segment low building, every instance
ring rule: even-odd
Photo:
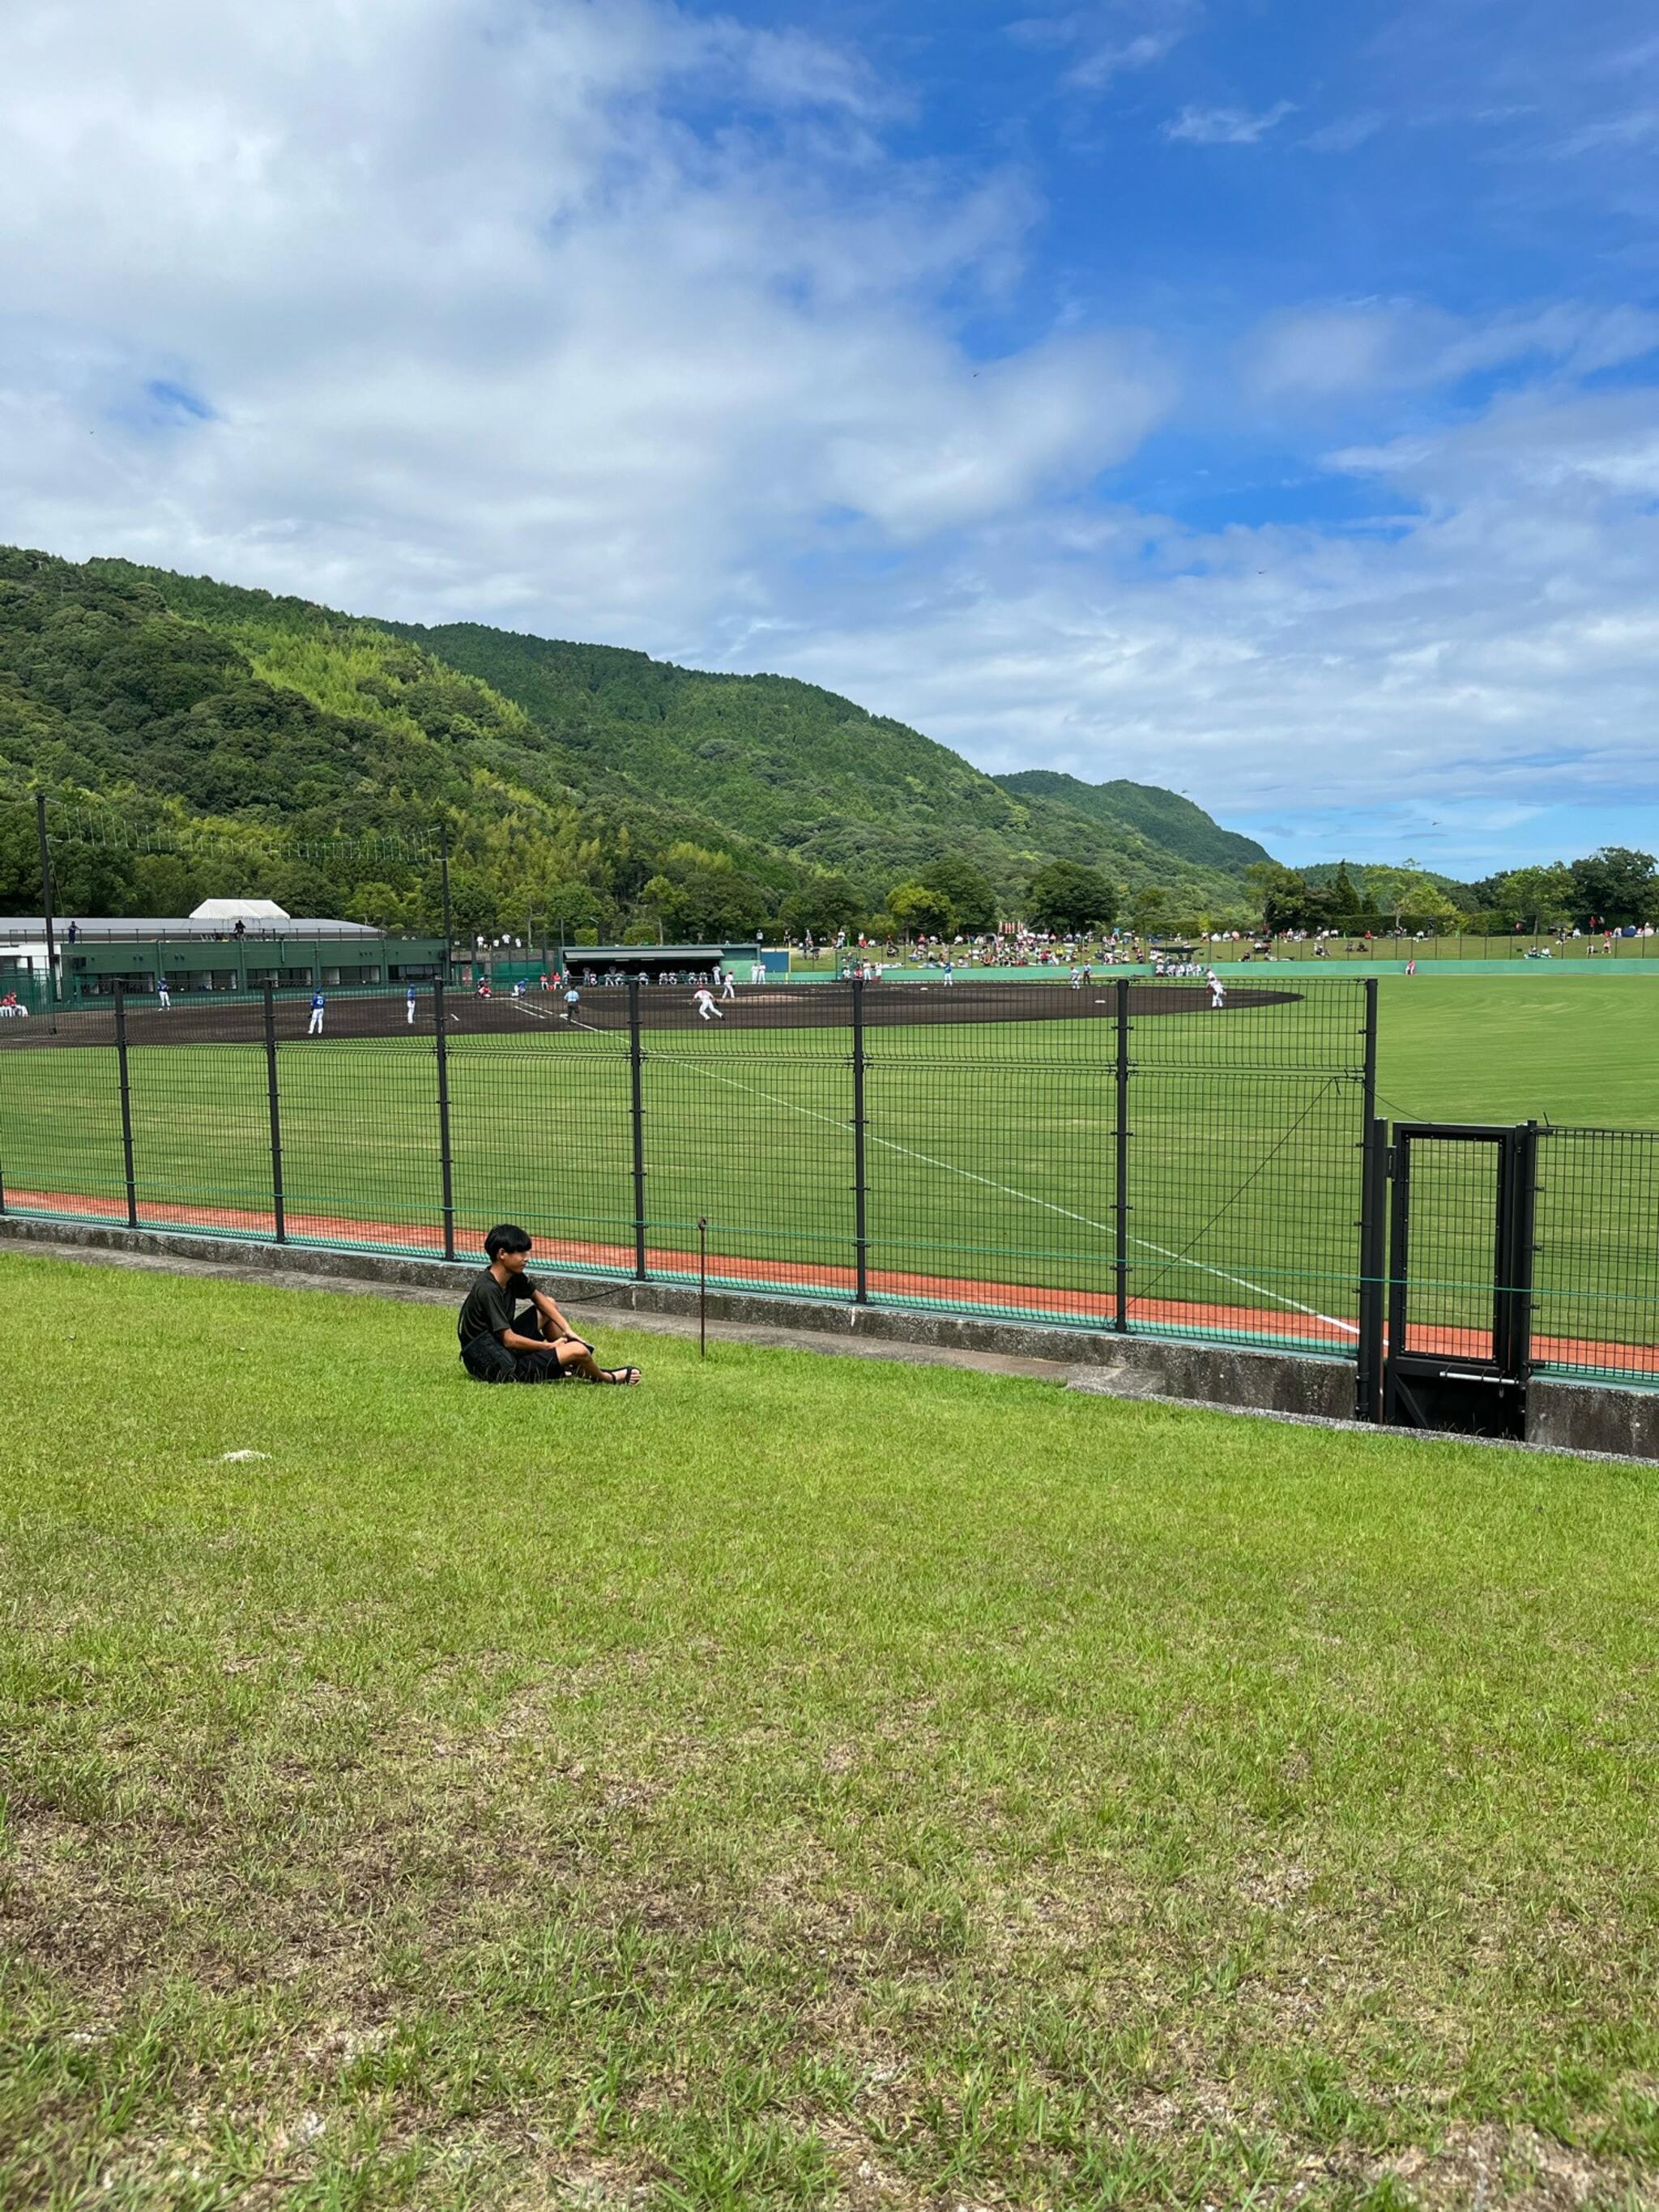
[[[179,918],[55,918],[54,931],[59,1000],[68,1005],[111,996],[118,988],[135,995],[153,995],[164,980],[174,997],[202,993],[258,991],[268,985],[283,991],[381,987],[410,981],[429,983],[440,975],[443,951],[441,938],[395,935],[369,926],[331,919],[290,917],[274,908],[249,918],[250,902],[217,902],[211,911]],[[45,921],[40,916],[0,917],[0,997],[10,989],[39,1003],[47,997]]]
[[[711,976],[717,963],[746,983],[756,963],[764,966],[769,978],[787,976],[791,959],[787,949],[739,941],[722,943],[601,946],[574,944],[560,947],[561,965],[580,982],[617,983],[636,979],[648,984],[677,983]]]

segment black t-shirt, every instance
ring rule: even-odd
[[[503,1286],[488,1267],[475,1279],[460,1310],[457,1331],[463,1348],[481,1336],[499,1336],[502,1331],[513,1327],[516,1306],[528,1302],[541,1286],[527,1272],[510,1279]]]

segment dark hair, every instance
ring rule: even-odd
[[[492,1263],[503,1253],[529,1252],[532,1248],[532,1240],[526,1231],[516,1224],[502,1224],[491,1228],[484,1241],[484,1250]]]

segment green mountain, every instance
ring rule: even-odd
[[[920,732],[814,685],[778,676],[700,673],[618,648],[566,643],[465,623],[431,627],[386,624],[453,666],[477,677],[518,705],[569,755],[663,798],[693,805],[814,866],[844,872],[872,895],[945,853],[975,862],[1005,895],[1016,896],[1037,865],[1057,856],[1097,866],[1132,892],[1156,884],[1189,906],[1236,902],[1240,887],[1230,879],[1261,848],[1219,830],[1188,801],[1147,787],[1111,786],[1166,804],[1185,832],[1188,816],[1234,857],[1212,858],[1159,833],[1150,803],[1145,822],[1071,800],[1048,782],[1092,797],[1091,787],[1058,776],[1028,793],[1015,779],[994,779]]]
[[[1157,846],[1199,866],[1233,872],[1270,858],[1265,848],[1249,837],[1224,829],[1193,801],[1171,790],[1118,779],[1093,786],[1061,772],[1036,769],[1000,775],[996,780],[1004,789],[1028,801],[1040,799],[1057,803],[1113,829],[1131,828]]]
[[[0,799],[40,787],[82,810],[71,835],[61,814],[56,862],[64,908],[135,914],[180,911],[204,896],[239,890],[356,918],[428,927],[438,918],[437,872],[428,855],[440,821],[449,826],[458,927],[521,930],[526,915],[605,933],[739,933],[779,925],[830,927],[876,912],[894,884],[940,858],[973,860],[1011,903],[1044,861],[1060,857],[1102,868],[1131,895],[1155,888],[1180,913],[1224,912],[1241,901],[1237,875],[1121,817],[1006,787],[917,732],[818,688],[781,677],[706,675],[616,648],[553,642],[465,623],[432,629],[353,617],[307,602],[110,560],[74,565],[39,552],[0,549]],[[32,820],[16,804],[0,806],[0,911],[30,910],[38,901]]]

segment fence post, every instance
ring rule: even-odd
[[[117,1047],[127,1219],[129,1228],[137,1227],[135,1165],[124,988],[118,984],[115,990],[115,1032]]]
[[[1378,980],[1374,976],[1364,979],[1364,1011],[1362,1075],[1362,1134],[1360,1144],[1359,1267],[1356,1389],[1356,1416],[1362,1420],[1381,1421],[1383,1377],[1387,1234],[1388,1126],[1376,1117]]]
[[[648,1279],[647,1261],[642,1067],[643,1064],[640,985],[636,978],[628,983],[629,1004],[630,1076],[630,1104],[635,1279],[642,1282]]]
[[[1356,1418],[1365,1421],[1382,1421],[1386,1351],[1385,1328],[1389,1304],[1388,1260],[1388,1189],[1389,1170],[1389,1128],[1386,1119],[1369,1119],[1362,1143],[1359,1284]]]
[[[851,1018],[854,1171],[855,1279],[854,1302],[860,1304],[868,1304],[867,1179],[865,1033],[862,979],[855,978],[851,981]]]
[[[442,1219],[443,1255],[447,1261],[455,1259],[454,1218],[450,1106],[447,1045],[447,1024],[444,981],[441,979],[434,983],[434,999]]]
[[[1127,1334],[1129,1328],[1127,1180],[1129,1152],[1129,1036],[1130,981],[1126,975],[1116,981],[1116,1037],[1115,1091],[1116,1102],[1115,1224],[1115,1330]]]
[[[287,1242],[278,1078],[274,987],[267,983],[262,989],[264,1048],[265,1052],[274,1240],[280,1244]]]

